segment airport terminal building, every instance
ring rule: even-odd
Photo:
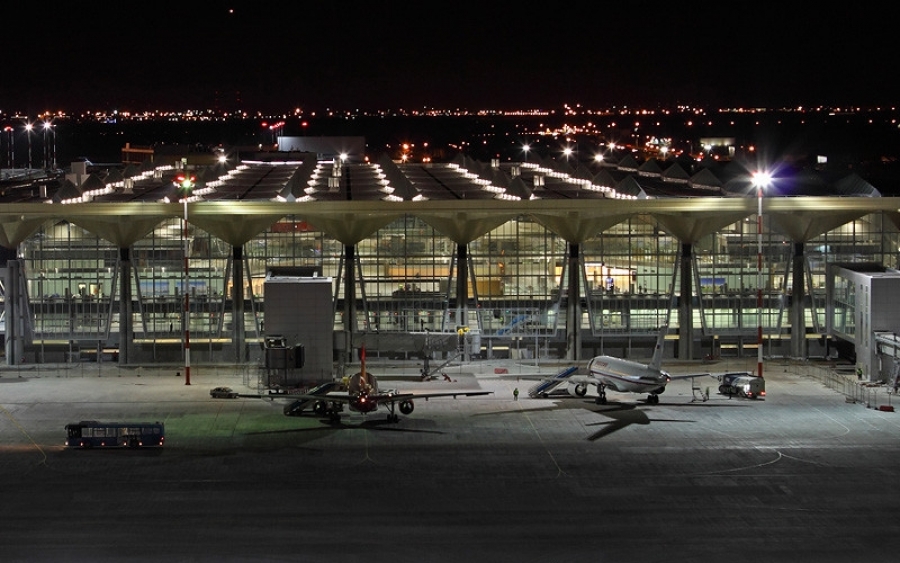
[[[576,165],[565,160],[475,161],[461,154],[445,162],[402,162],[344,152],[334,141],[321,151],[309,146],[215,160],[189,156],[101,170],[76,162],[64,178],[31,177],[4,184],[0,210],[4,308],[2,328],[6,364],[115,360],[125,365],[184,361],[257,365],[268,361],[267,342],[276,342],[281,328],[271,323],[295,315],[307,329],[330,335],[334,363],[350,362],[362,344],[370,357],[583,359],[602,353],[647,358],[661,327],[668,327],[666,357],[694,358],[763,355],[799,358],[843,355],[860,365],[869,380],[887,379],[894,370],[892,334],[900,332],[900,318],[885,295],[895,293],[900,249],[900,200],[884,196],[857,175],[776,169],[767,185],[754,183],[753,170],[739,164],[647,159],[642,162],[629,155]],[[329,279],[330,302],[323,318],[321,285],[308,299],[301,291],[283,303],[265,295],[267,282]],[[322,341],[316,340],[301,344],[322,354]],[[320,311],[307,321],[304,310]]]

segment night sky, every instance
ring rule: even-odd
[[[21,2],[0,9],[4,41],[0,87],[0,113],[86,110],[213,109],[282,112],[293,109],[544,108],[578,103],[586,107],[676,105],[767,107],[892,105],[900,100],[892,20],[861,1],[829,13],[822,4],[785,8],[788,3],[672,2],[663,10],[653,3],[625,3],[431,2],[316,2],[210,2]]]

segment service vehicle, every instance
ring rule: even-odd
[[[766,395],[764,378],[749,372],[737,372],[735,373],[725,373],[717,376],[720,383],[718,390],[720,394],[731,396],[737,396],[752,399],[762,398]]]
[[[162,447],[165,440],[165,433],[164,422],[103,422],[91,420],[67,424],[65,428],[66,432],[66,446],[72,448],[129,448]]]
[[[213,398],[220,398],[231,399],[238,398],[239,394],[230,387],[220,386],[222,387],[216,387],[210,390],[210,396]]]

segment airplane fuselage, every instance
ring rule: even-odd
[[[366,394],[360,394],[352,396],[348,405],[351,410],[362,413],[369,413],[375,411],[378,406],[378,402],[372,399]]]
[[[343,406],[346,405],[350,411],[366,414],[376,411],[380,405],[388,409],[388,419],[397,422],[398,418],[395,412],[395,406],[404,414],[411,414],[415,408],[412,395],[408,393],[398,393],[393,390],[384,391],[379,389],[378,382],[375,376],[361,372],[346,379],[340,388],[346,390],[326,393],[316,400],[313,411],[321,415],[329,414],[333,418],[338,418]]]
[[[592,359],[589,364],[589,372],[591,376],[610,389],[621,392],[660,394],[664,391],[666,385],[670,379],[669,374],[664,371],[653,369],[644,364],[607,356],[599,356]]]
[[[492,391],[458,391],[416,392],[379,389],[377,378],[363,369],[358,374],[343,378],[339,384],[325,388],[321,386],[315,389],[328,392],[294,396],[302,402],[299,408],[293,408],[300,401],[297,401],[286,410],[284,414],[293,414],[301,410],[306,401],[312,401],[313,412],[321,416],[330,416],[333,421],[339,420],[341,412],[345,406],[351,411],[366,414],[376,411],[382,405],[388,410],[388,420],[396,423],[399,419],[395,409],[408,416],[415,410],[414,399],[420,397],[426,400],[430,397],[469,396],[490,394]]]

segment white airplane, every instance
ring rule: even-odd
[[[398,407],[402,414],[409,415],[414,411],[414,399],[427,399],[437,397],[479,396],[493,393],[492,391],[454,390],[435,392],[406,392],[394,390],[380,390],[376,377],[366,371],[364,347],[361,351],[361,371],[342,382],[332,382],[321,385],[304,394],[292,394],[283,396],[293,401],[283,409],[286,415],[298,415],[306,406],[311,406],[314,413],[321,416],[327,416],[333,421],[338,422],[345,404],[351,411],[367,414],[377,410],[379,406],[385,406],[388,410],[387,421],[392,422],[399,422],[399,417],[394,410]],[[274,395],[269,398],[279,397]]]
[[[708,375],[709,373],[672,376],[661,368],[663,343],[668,326],[664,325],[661,329],[650,364],[645,364],[621,358],[605,355],[594,357],[588,362],[588,375],[577,375],[572,367],[559,373],[556,377],[544,381],[547,384],[567,382],[569,393],[580,397],[586,395],[589,384],[597,387],[597,404],[607,404],[606,390],[610,389],[618,392],[647,393],[647,404],[658,404],[659,399],[658,395],[664,392],[667,384],[674,379],[685,379]],[[529,394],[547,396],[539,385]]]

